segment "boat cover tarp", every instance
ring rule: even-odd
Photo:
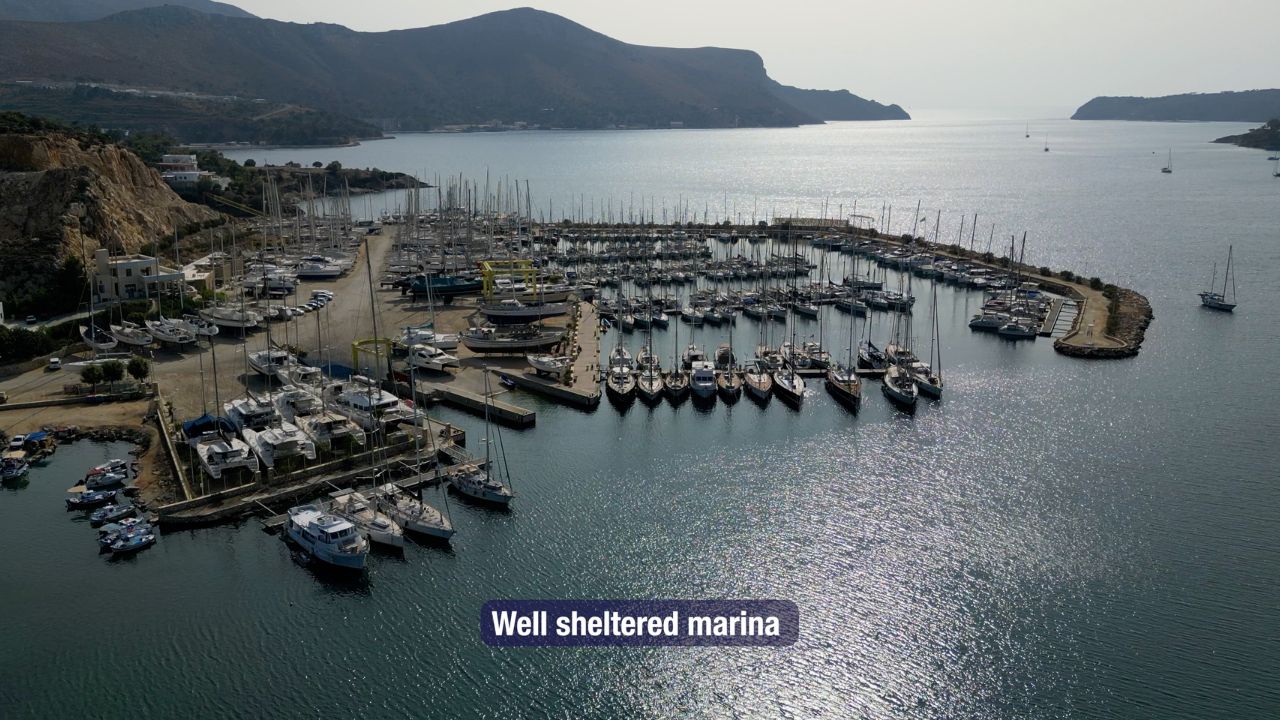
[[[37,442],[42,441],[48,436],[48,432],[44,431],[39,431],[30,433],[26,437],[27,442]]]
[[[188,438],[195,438],[206,432],[221,430],[227,433],[236,434],[236,427],[230,420],[224,417],[216,417],[206,413],[198,418],[182,423],[183,434]]]

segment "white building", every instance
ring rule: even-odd
[[[94,253],[93,284],[98,302],[138,299],[154,296],[162,289],[159,285],[175,284],[180,286],[183,279],[182,271],[165,267],[152,257],[139,254],[111,256],[106,249],[100,248]]]

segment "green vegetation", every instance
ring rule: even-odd
[[[128,375],[138,382],[142,382],[149,374],[150,370],[150,364],[148,360],[141,357],[135,356],[130,359],[126,367]]]
[[[84,267],[78,256],[67,256],[49,278],[47,284],[23,283],[11,285],[5,293],[4,302],[7,314],[14,316],[33,314],[43,317],[73,312],[85,298],[88,288]]]
[[[1158,97],[1098,97],[1091,100],[1077,110],[1071,119],[1080,120],[1202,121],[1260,122],[1268,118],[1280,116],[1280,89],[1263,89],[1238,92],[1192,93]]]
[[[1229,143],[1244,147],[1274,151],[1280,151],[1280,117],[1270,120],[1263,125],[1240,135],[1222,137],[1215,140],[1216,143]]]
[[[80,375],[82,382],[91,386],[93,392],[96,393],[97,385],[105,381],[103,367],[97,364],[91,364],[81,368]]]
[[[168,137],[191,143],[242,142],[273,145],[345,145],[362,138],[381,137],[380,129],[368,123],[328,112],[278,103],[264,103],[240,99],[195,97],[183,95],[153,95],[119,91],[95,85],[47,86],[0,84],[0,106],[32,115],[56,119],[76,126],[111,128],[110,135],[135,151],[147,162],[157,162]]]
[[[125,364],[116,360],[112,360],[101,364],[103,381],[113,385],[122,380],[125,376]]]

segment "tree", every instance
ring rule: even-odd
[[[118,361],[110,361],[101,365],[103,381],[113,385],[123,379],[125,374],[125,368],[124,364]]]
[[[104,381],[104,373],[102,367],[97,364],[92,364],[83,368],[80,373],[81,380],[85,383],[90,384],[96,394],[96,385]]]
[[[312,167],[317,169],[323,167],[323,163],[320,161],[315,161],[312,163]]]
[[[144,358],[135,356],[128,361],[127,368],[127,372],[135,381],[142,382],[148,376],[150,368],[149,361]]]
[[[243,166],[247,168],[256,167],[256,161],[251,158],[243,161]]]
[[[327,172],[331,174],[336,174],[342,170],[342,166],[340,162],[335,160],[329,163],[326,167]]]

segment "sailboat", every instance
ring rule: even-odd
[[[407,532],[440,541],[448,541],[455,533],[449,516],[425,501],[420,495],[416,497],[392,482],[380,486],[375,496],[376,507]],[[422,468],[421,439],[424,435],[430,439],[432,455],[437,455],[432,432],[422,433],[419,403],[414,403],[414,422],[416,463],[414,468]],[[440,465],[438,458],[434,464],[435,480],[440,481]],[[411,370],[411,385],[416,386],[415,372]],[[448,510],[446,496],[444,509]]]
[[[1216,291],[1216,263],[1209,289],[1198,294],[1201,300],[1202,306],[1219,311],[1232,312],[1236,306],[1236,293],[1233,270],[1233,247],[1229,246],[1227,262],[1223,280],[1223,284],[1221,292]],[[1230,287],[1230,301],[1227,295],[1228,287]]]
[[[789,361],[773,372],[773,380],[774,392],[784,401],[797,406],[802,402],[805,392],[805,381],[796,371],[795,362]],[[796,345],[796,312],[793,304],[791,316],[791,336],[790,345],[793,349]],[[796,290],[795,285],[796,271],[791,273],[792,282],[791,293],[794,297]],[[795,256],[795,244],[793,238],[792,245],[792,255]]]
[[[672,369],[664,378],[664,386],[666,394],[673,404],[678,404],[682,402],[689,396],[690,388],[690,375],[682,367],[679,355],[679,324],[674,327],[673,342]]]
[[[1025,138],[1029,138],[1031,137],[1029,131],[1029,123],[1027,123],[1025,133]]]
[[[937,310],[937,292],[936,281],[931,281],[931,324],[930,355],[927,363],[916,359],[907,366],[909,372],[916,385],[919,392],[934,398],[940,398],[943,385],[942,377],[940,333]]]
[[[1164,174],[1173,174],[1173,166],[1172,162],[1171,147],[1169,152],[1167,165],[1160,170]]]
[[[854,327],[854,313],[849,313],[849,336],[846,361],[843,365],[836,363],[828,368],[825,381],[825,385],[829,393],[839,402],[856,411],[860,403],[861,397],[861,382],[856,373],[854,361],[853,349],[856,339]]]
[[[500,429],[497,433],[499,448],[496,458],[492,450],[493,438],[493,426],[490,415],[492,400],[490,388],[489,370],[484,370],[485,400],[485,462],[483,467],[473,464],[465,464],[457,468],[450,474],[448,483],[451,488],[463,495],[476,500],[504,507],[508,507],[514,495],[510,485],[509,469],[505,461],[499,463],[499,458],[505,460],[505,452],[501,447]],[[494,468],[495,463],[499,464],[505,482],[499,477]]]
[[[90,277],[88,325],[79,325],[79,331],[83,341],[96,351],[103,352],[114,349],[118,343],[117,339],[108,332],[98,327],[94,315],[94,297],[97,291],[92,279]],[[82,256],[84,251],[82,239]]]
[[[1049,147],[1047,138],[1046,134],[1044,147],[1043,151],[1047,153],[1049,152]]]

